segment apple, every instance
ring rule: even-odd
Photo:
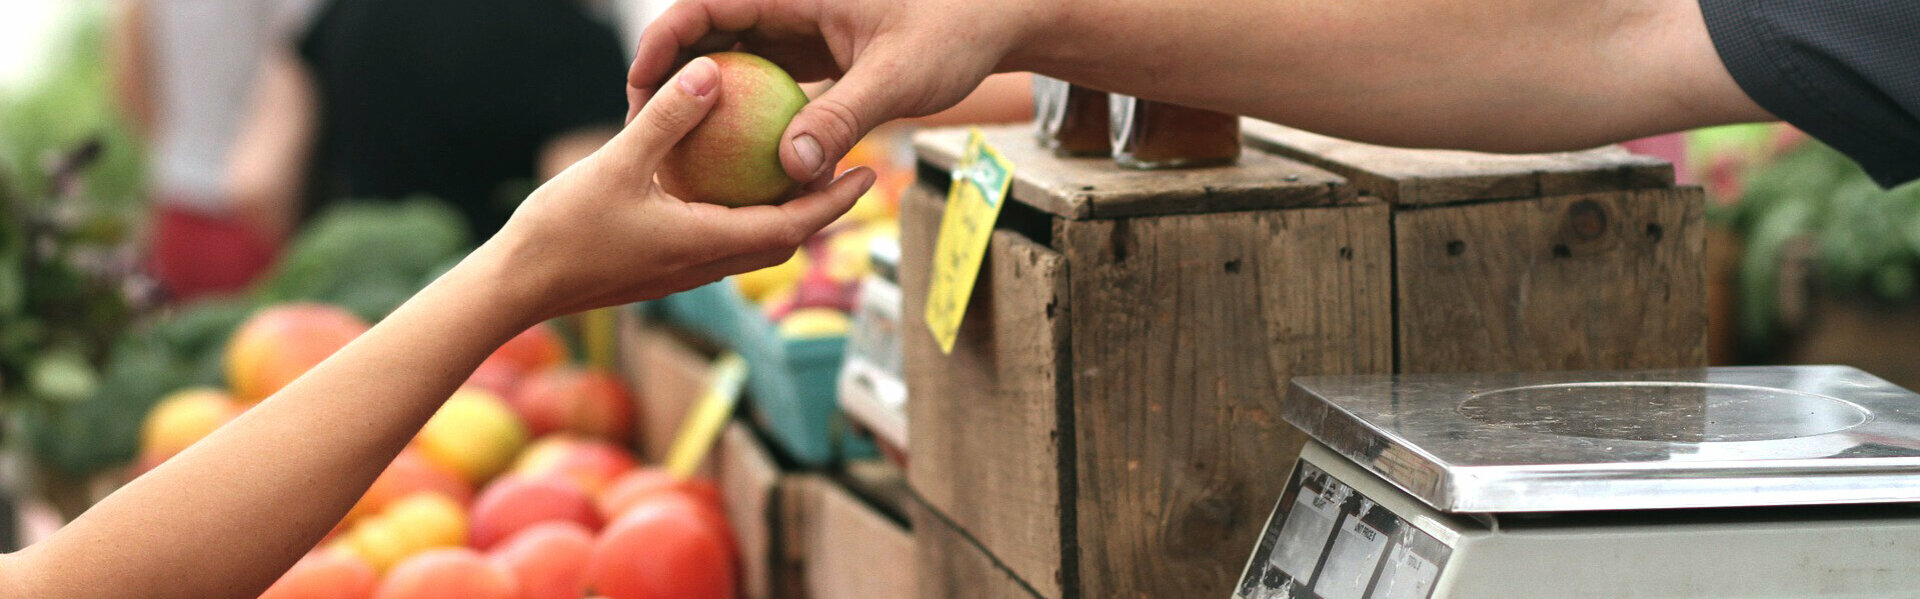
[[[499,544],[487,557],[514,573],[523,591],[522,599],[577,599],[587,591],[587,570],[595,538],[591,531],[572,522],[554,521],[539,524],[518,532]]]
[[[782,337],[792,339],[825,338],[846,336],[851,330],[852,322],[846,313],[830,308],[813,307],[798,309],[790,313],[778,323],[778,331]]]
[[[235,397],[244,404],[250,405],[264,399],[315,366],[367,330],[368,324],[342,308],[317,303],[294,303],[265,308],[252,316],[239,327],[230,339],[225,351],[227,381]]]
[[[819,262],[815,267],[801,279],[792,303],[792,311],[808,308],[829,308],[849,313],[854,309],[857,298],[858,288],[857,282],[836,280]]]
[[[525,330],[505,343],[487,358],[486,362],[509,365],[523,371],[531,372],[565,363],[568,358],[568,347],[552,325],[543,322]]]
[[[396,567],[379,586],[374,599],[520,599],[521,586],[509,570],[466,548],[443,548],[425,552],[410,558]]]
[[[455,392],[428,421],[416,436],[414,442],[428,460],[460,474],[468,483],[478,485],[504,471],[530,437],[527,429],[506,403],[491,393],[472,387],[464,387]]]
[[[385,572],[408,557],[433,548],[465,545],[469,526],[466,514],[459,504],[437,493],[416,493],[396,502],[380,513],[357,521],[335,544],[352,553],[380,572]]]
[[[597,494],[611,481],[636,467],[636,461],[624,448],[601,440],[577,437],[567,434],[557,434],[541,438],[528,447],[509,470],[510,474],[541,476],[553,475],[563,477],[590,494]]]
[[[418,448],[409,447],[403,449],[371,485],[346,516],[345,521],[350,522],[378,513],[400,499],[422,492],[438,493],[462,505],[469,503],[473,492],[471,487],[457,472],[438,465],[426,458]]]
[[[641,467],[628,472],[611,482],[596,498],[596,504],[602,517],[607,521],[614,521],[644,500],[661,493],[680,493],[710,507],[717,513],[721,512],[722,500],[718,488],[712,481],[697,477],[682,479],[676,477],[664,468],[652,467]]]
[[[667,153],[656,175],[664,191],[682,199],[737,207],[775,203],[791,193],[799,184],[787,175],[779,158],[779,145],[787,127],[807,101],[806,95],[788,73],[764,58],[742,52],[724,52],[706,55],[718,66],[719,84],[718,97],[707,116]]]
[[[519,384],[511,398],[513,409],[535,435],[566,431],[615,443],[625,444],[629,441],[634,423],[634,402],[623,383],[610,373],[573,366],[561,366],[534,373]]]
[[[518,367],[503,361],[490,360],[481,363],[468,378],[465,384],[482,389],[502,397],[510,396],[515,388],[527,373]]]
[[[143,464],[155,465],[180,452],[237,416],[244,409],[226,393],[213,388],[188,388],[170,394],[158,401],[145,417],[140,431],[139,455]]]
[[[702,513],[709,509],[689,498],[678,494],[662,494],[642,502],[608,527],[596,542],[589,566],[589,580],[594,591],[614,599],[731,599],[735,596],[737,568],[727,533],[716,529]]]
[[[648,467],[635,470],[617,480],[596,498],[596,504],[605,522],[615,522],[638,506],[661,500],[671,501],[688,500],[700,508],[695,513],[714,530],[721,531],[727,553],[731,555],[738,553],[737,540],[725,512],[719,488],[710,480],[698,477],[682,479],[673,476],[665,469]]]
[[[321,548],[308,553],[261,595],[258,599],[367,599],[371,597],[378,581],[377,574],[371,566],[351,553],[337,548]]]
[[[554,477],[505,476],[484,489],[475,500],[472,511],[472,547],[484,550],[522,530],[543,522],[554,521],[569,521],[595,531],[601,526],[601,518],[590,495],[565,479]]]
[[[741,295],[751,302],[761,303],[778,290],[796,285],[803,275],[811,269],[811,260],[805,250],[798,250],[787,260],[778,265],[747,272],[735,276],[735,285]]]

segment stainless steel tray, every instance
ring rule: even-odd
[[[1639,371],[1329,377],[1295,378],[1283,412],[1286,420],[1337,452],[1439,510],[1464,513],[1540,512],[1909,502],[1920,501],[1920,395],[1844,365]]]

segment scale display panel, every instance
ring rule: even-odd
[[[1234,589],[1237,599],[1808,599],[1920,598],[1920,395],[1858,370],[1837,365],[1594,372],[1299,377],[1293,380],[1281,414],[1309,437]]]
[[[1239,585],[1239,596],[1249,599],[1428,599],[1453,549],[1309,462],[1299,461]]]

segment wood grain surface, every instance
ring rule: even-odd
[[[945,519],[923,502],[913,501],[908,504],[911,517],[915,546],[917,597],[921,599],[1042,599],[1041,595],[1020,580]]]
[[[1080,597],[1226,597],[1305,437],[1280,419],[1284,386],[1295,375],[1389,372],[1391,368],[1390,265],[1386,204],[1371,202],[1354,206],[1063,223],[1056,239],[1071,266],[1072,384],[1077,479],[1076,494]]]
[[[1066,354],[1065,299],[1066,273],[1059,254],[1009,231],[995,231],[951,356],[942,354],[924,320],[933,243],[945,197],[927,185],[917,185],[903,197],[903,344],[909,392],[910,484],[929,503],[975,537],[1050,599],[1062,598],[1063,558],[1060,425],[1058,418],[1066,388],[1059,367]]]
[[[1698,187],[1603,193],[1399,211],[1394,216],[1397,253],[1398,360],[1401,373],[1694,367],[1706,365],[1705,240],[1704,202]]]
[[[1106,158],[1058,158],[1035,144],[1030,125],[982,127],[989,142],[1015,165],[1012,195],[1039,210],[1070,219],[1107,218],[1162,214],[1219,212],[1346,203],[1356,199],[1352,190],[1340,177],[1319,168],[1263,152],[1245,150],[1236,166],[1150,171],[1123,169]],[[968,129],[933,129],[916,135],[916,152],[925,163],[941,169],[952,169],[964,151]]]
[[[1442,150],[1410,149],[1364,144],[1320,135],[1252,119],[1242,119],[1243,135],[1250,146],[1324,168],[1349,179],[1359,193],[1381,198],[1398,205],[1440,204],[1480,200],[1526,198],[1619,190],[1672,187],[1674,180],[1673,165],[1660,159],[1635,155],[1615,145],[1586,151],[1537,154],[1498,154]]]

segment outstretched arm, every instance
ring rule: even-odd
[[[851,172],[827,188],[780,205],[734,209],[682,202],[659,192],[651,180],[662,154],[704,116],[719,91],[718,71],[709,60],[693,63],[610,143],[534,192],[498,235],[346,348],[217,432],[125,487],[40,544],[0,558],[0,598],[250,598],[258,595],[328,531],[443,401],[495,347],[534,322],[587,309],[653,298],[730,274],[783,262],[806,237],[843,213],[874,180],[869,170]]]
[[[1026,69],[1107,90],[1254,116],[1328,134],[1383,144],[1505,151],[1573,149],[1703,125],[1770,119],[1732,81],[1711,44],[1696,0],[1373,0],[1347,3],[1306,0],[1014,0],[999,2],[953,0],[681,0],[644,33],[629,77],[630,97],[642,101],[675,64],[693,55],[740,46],[778,62],[803,79],[838,78],[831,91],[810,103],[787,131],[781,157],[789,173],[801,179],[819,176],[863,134],[887,120],[929,114],[956,103],[990,72]]]

